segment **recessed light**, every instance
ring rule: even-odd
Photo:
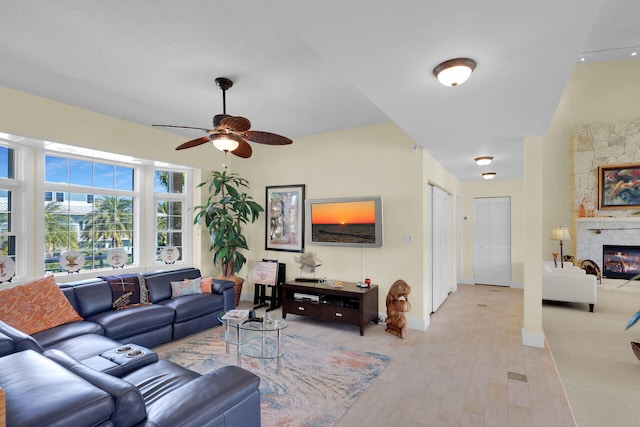
[[[492,162],[493,158],[492,156],[480,156],[482,157],[478,157],[474,158],[474,160],[478,165],[483,166],[489,165]]]
[[[482,173],[482,177],[487,180],[494,179],[496,176],[496,172],[484,172],[486,173]]]

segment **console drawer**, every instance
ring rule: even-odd
[[[304,301],[300,301],[290,300],[291,301],[286,301],[285,305],[286,305],[285,309],[287,313],[290,313],[310,317],[318,317],[318,304]]]
[[[356,309],[348,308],[326,304],[324,304],[319,307],[319,318],[322,320],[339,322],[353,324],[359,324],[359,311]]]

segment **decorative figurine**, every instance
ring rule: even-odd
[[[408,328],[405,313],[410,311],[411,307],[408,297],[411,291],[411,287],[403,280],[397,280],[391,287],[386,298],[387,313],[386,326],[386,331],[395,335],[401,338],[406,338],[408,334]]]

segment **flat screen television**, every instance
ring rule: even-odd
[[[382,196],[369,197],[336,198],[326,199],[314,199],[305,201],[305,224],[307,244],[316,245],[378,248],[382,246],[383,240],[382,207]]]

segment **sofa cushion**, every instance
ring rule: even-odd
[[[140,392],[130,383],[105,373],[92,369],[65,353],[58,350],[48,350],[43,354],[70,371],[110,394],[114,400],[115,408],[110,418],[114,426],[123,427],[127,427],[135,425],[146,418],[146,408]]]
[[[169,307],[175,311],[175,316],[174,323],[179,323],[223,310],[223,306],[224,300],[222,296],[217,294],[199,294],[195,295],[189,295],[159,302],[157,303]]]
[[[83,320],[70,303],[56,283],[53,276],[48,276],[29,283],[0,291],[0,299],[3,303],[1,317],[3,321],[27,334],[33,334],[63,324]]]
[[[113,399],[108,393],[42,355],[31,350],[27,350],[0,358],[0,385],[4,390],[6,398],[6,425],[11,426],[61,426],[102,425],[108,423],[114,408]]]
[[[179,281],[174,281],[170,282],[172,290],[172,298],[176,298],[189,295],[201,294],[202,292],[200,285],[200,278],[196,278],[194,279],[186,279]]]
[[[107,282],[103,280],[97,280],[90,283],[80,284],[74,287],[75,295],[80,312],[79,312],[85,319],[95,314],[107,311],[112,310],[112,295],[111,290]]]
[[[140,391],[147,406],[168,393],[199,377],[201,375],[166,360],[161,360],[140,368],[122,377],[122,379],[134,385]],[[183,397],[188,398],[188,395]]]
[[[102,335],[91,334],[87,334],[59,342],[48,347],[47,350],[52,349],[60,350],[81,361],[92,357],[121,346],[123,344]]]
[[[104,329],[97,323],[84,320],[86,321],[73,322],[58,326],[33,334],[32,337],[38,341],[42,346],[46,348],[57,343],[71,338],[88,334],[93,334],[104,335]]]
[[[171,325],[175,315],[175,311],[163,305],[153,304],[149,304],[123,310],[111,310],[96,314],[87,318],[87,320],[95,322],[101,325],[105,331],[105,335],[110,338],[117,340],[160,328],[166,325]]]
[[[255,374],[236,366],[225,366],[206,374],[172,391],[158,395],[151,401],[147,402],[147,425],[167,425],[198,426],[205,425],[248,426],[260,425],[260,397],[259,388],[260,378]],[[210,386],[215,383],[215,387]]]

